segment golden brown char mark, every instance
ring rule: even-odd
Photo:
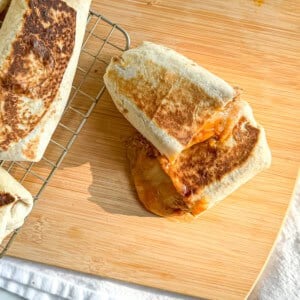
[[[28,135],[36,126],[47,112],[52,103],[56,97],[64,74],[74,49],[76,25],[76,11],[61,0],[51,0],[47,1],[37,0],[28,0],[28,7],[23,18],[23,23],[22,28],[12,45],[11,53],[6,58],[2,65],[3,66],[0,72],[0,103],[2,108],[0,118],[0,149],[7,150],[10,144],[17,142]]]

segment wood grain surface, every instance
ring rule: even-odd
[[[265,127],[273,156],[272,167],[254,178],[225,200],[192,223],[179,223],[157,217],[145,211],[139,204],[130,176],[126,158],[124,140],[135,131],[117,111],[106,92],[74,146],[34,209],[10,250],[9,255],[89,273],[210,299],[241,299],[246,297],[262,268],[268,256],[286,213],[300,160],[299,152],[300,130],[300,59],[300,5],[298,1],[270,1],[234,0],[230,1],[134,0],[94,0],[93,9],[123,26],[130,34],[133,47],[145,39],[169,46],[191,58],[235,86],[243,87],[244,98],[252,105],[256,119]],[[104,72],[103,68],[90,80],[88,88],[92,92]],[[31,189],[37,183],[29,178],[25,185]],[[104,50],[106,61],[113,53],[108,47]],[[41,165],[39,172],[46,172]]]

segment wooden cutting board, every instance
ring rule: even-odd
[[[124,140],[135,131],[117,111],[106,92],[65,161],[51,182],[9,251],[9,255],[89,273],[210,299],[242,299],[247,295],[264,265],[280,228],[288,207],[299,162],[300,118],[299,54],[300,50],[300,5],[298,1],[242,0],[223,1],[141,0],[94,0],[93,9],[119,23],[130,33],[133,45],[148,40],[167,45],[193,59],[229,82],[244,89],[244,97],[253,107],[256,119],[265,127],[273,156],[272,167],[256,177],[214,208],[192,223],[178,223],[157,217],[145,211],[139,204],[131,181],[125,153]],[[104,70],[100,70],[97,76],[91,79],[90,89],[100,80]],[[35,184],[28,180],[27,186]]]

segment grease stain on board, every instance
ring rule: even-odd
[[[262,6],[264,4],[264,0],[253,0],[254,4],[256,4],[258,6]]]

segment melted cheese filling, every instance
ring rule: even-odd
[[[138,196],[141,202],[142,202],[146,209],[158,215],[165,217],[175,217],[185,215],[197,215],[204,211],[208,208],[208,202],[204,199],[200,199],[195,202],[189,202],[187,197],[178,192],[174,184],[175,176],[171,177],[164,170],[160,161],[161,156],[155,156],[149,155],[146,145],[138,142],[137,145],[131,145],[128,150],[128,156],[131,163],[131,171]]]
[[[238,102],[233,101],[229,103],[222,109],[215,112],[199,129],[193,137],[189,143],[186,148],[188,148],[198,143],[204,142],[210,138],[215,136],[219,137],[220,141],[224,142],[229,138],[232,133],[235,124],[235,120],[239,119],[242,109]]]
[[[149,211],[161,216],[180,215],[183,213],[188,211],[188,208],[180,195],[176,190],[169,176],[162,169],[159,162],[156,158],[150,158],[144,150],[145,149],[137,149],[136,154],[130,159],[134,160],[131,170],[138,195],[140,200]]]

